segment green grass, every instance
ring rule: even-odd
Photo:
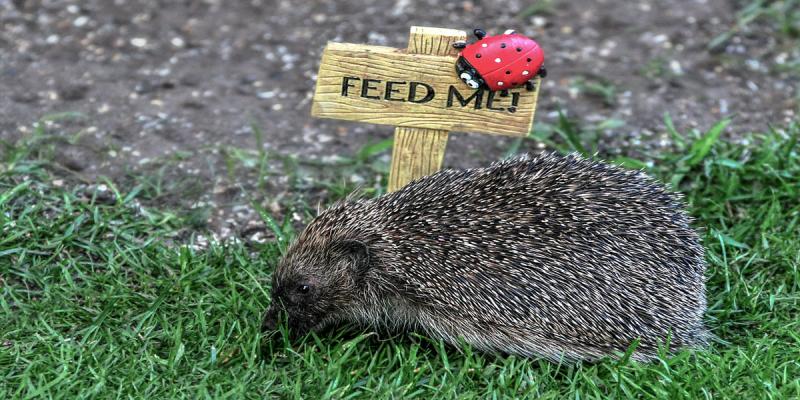
[[[793,41],[800,38],[800,0],[741,0],[733,2],[739,7],[733,26],[728,30],[717,36],[708,43],[707,48],[711,50],[719,48],[727,44],[730,39],[734,36],[746,30],[751,23],[762,23],[771,32],[773,37]]]
[[[615,161],[648,171],[684,191],[703,234],[708,260],[709,327],[722,340],[701,353],[683,352],[646,365],[626,360],[559,365],[544,361],[473,353],[469,348],[456,349],[414,334],[381,339],[368,333],[339,332],[322,336],[311,336],[298,343],[264,343],[259,333],[260,314],[268,305],[269,276],[282,247],[293,234],[288,224],[274,220],[263,210],[259,210],[280,241],[261,245],[228,243],[199,248],[185,238],[186,221],[178,214],[138,205],[144,186],[119,187],[105,181],[113,197],[79,186],[54,187],[48,165],[29,144],[3,143],[0,159],[0,398],[437,398],[669,398],[800,398],[800,150],[797,125],[753,135],[746,146],[725,141],[726,120],[704,132],[675,133],[676,151],[668,154],[648,154],[649,160],[620,158]],[[596,147],[585,142],[595,127],[583,128],[564,118],[555,126],[542,128],[534,134],[563,151],[577,150],[590,153]],[[386,149],[385,142],[343,161],[343,167],[370,170],[369,155]],[[265,154],[259,154],[253,167],[260,170]]]
[[[616,98],[617,94],[617,90],[616,86],[605,78],[589,76],[582,76],[573,79],[570,85],[571,88],[589,97],[598,99],[607,107],[611,107],[615,106],[617,102]]]

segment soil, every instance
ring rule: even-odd
[[[116,182],[130,182],[133,176],[154,176],[170,190],[152,196],[161,204],[187,210],[202,209],[201,218],[216,236],[261,240],[267,235],[249,204],[254,198],[279,215],[288,211],[279,200],[307,186],[291,184],[277,159],[271,159],[272,177],[262,188],[253,182],[253,174],[230,168],[232,149],[255,149],[259,141],[251,128],[254,122],[263,132],[263,149],[271,154],[295,155],[298,160],[323,160],[352,155],[367,144],[391,137],[392,127],[313,119],[309,111],[320,54],[327,40],[405,47],[410,25],[471,29],[479,26],[494,34],[513,28],[536,39],[546,49],[548,73],[541,95],[536,123],[554,123],[560,110],[588,126],[610,120],[624,121],[601,131],[601,151],[608,154],[630,149],[671,146],[663,121],[663,113],[669,113],[679,131],[704,130],[723,117],[733,116],[734,123],[725,136],[731,140],[797,119],[799,52],[796,40],[776,34],[769,21],[756,20],[744,27],[737,25],[738,2],[718,0],[658,1],[603,0],[594,2],[351,0],[342,1],[258,0],[150,1],[96,0],[84,1],[0,0],[0,138],[11,142],[30,135],[34,121],[54,112],[77,111],[86,117],[52,125],[50,131],[64,137],[54,156],[65,175],[90,183],[104,175]],[[451,135],[445,165],[459,167],[481,165],[503,156],[513,139],[462,133]],[[329,192],[309,189],[308,199],[325,199]],[[303,181],[313,181],[323,169],[304,171]],[[715,43],[715,38],[733,29],[731,37]],[[522,150],[538,147],[533,141],[525,141]]]

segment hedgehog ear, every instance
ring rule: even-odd
[[[344,240],[337,243],[335,247],[335,257],[342,261],[346,261],[350,265],[355,276],[363,276],[370,264],[370,254],[368,246],[364,242],[356,240]]]

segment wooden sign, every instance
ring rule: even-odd
[[[455,71],[458,50],[452,47],[453,42],[466,39],[466,32],[457,30],[422,27],[412,27],[407,50],[387,47],[329,42],[323,53],[312,108],[312,116],[396,126],[388,191],[397,190],[412,180],[438,171],[441,167],[449,131],[470,131],[515,136],[526,136],[531,129],[540,85],[537,77],[536,90],[528,91],[523,87],[511,90],[505,97],[498,92],[470,88],[460,80]]]

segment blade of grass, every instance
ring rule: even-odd
[[[731,121],[730,119],[723,119],[717,123],[711,128],[698,140],[693,143],[689,153],[689,157],[686,161],[686,164],[691,167],[696,165],[703,161],[703,160],[709,153],[714,144],[717,142],[721,134]]]

